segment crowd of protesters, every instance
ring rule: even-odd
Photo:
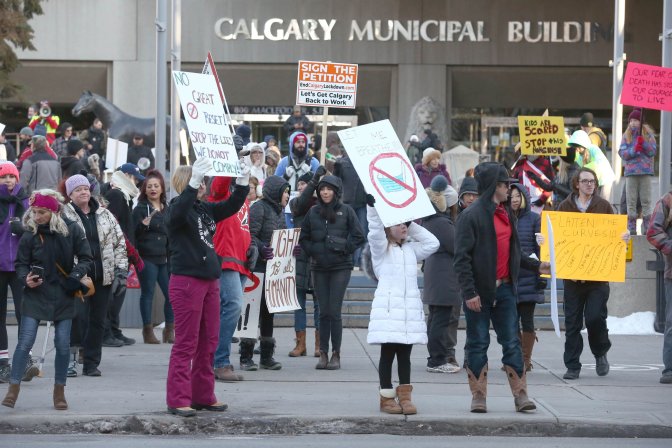
[[[343,302],[353,268],[359,267],[376,282],[367,341],[379,346],[380,411],[393,414],[415,414],[410,356],[413,344],[428,345],[427,372],[452,374],[462,371],[456,350],[458,321],[463,312],[468,327],[463,364],[472,395],[471,412],[486,413],[489,329],[494,328],[517,412],[537,409],[527,390],[527,374],[533,369],[532,352],[536,340],[534,320],[535,305],[543,302],[549,263],[540,262],[540,213],[544,210],[584,213],[614,213],[608,198],[615,175],[600,146],[591,114],[582,116],[582,128],[568,137],[568,154],[557,159],[520,155],[511,170],[496,162],[479,163],[456,185],[441,160],[440,142],[414,153],[417,173],[435,212],[421,220],[384,227],[373,199],[365,190],[350,159],[334,135],[328,137],[331,165],[321,166],[317,152],[320,138],[308,138],[312,125],[297,105],[287,124],[287,155],[282,158],[277,137],[269,135],[257,144],[251,126],[239,125],[234,136],[241,174],[238,178],[205,178],[210,163],[203,158],[174,170],[170,180],[175,197],[169,202],[167,184],[141,134],[134,135],[127,161],[105,176],[105,133],[99,120],[78,136],[70,123],[60,123],[44,102],[22,131],[19,150],[5,144],[5,160],[0,163],[0,382],[10,383],[3,405],[16,406],[22,381],[30,381],[40,372],[30,356],[40,321],[54,322],[54,408],[66,410],[65,386],[67,377],[87,376],[101,377],[102,347],[122,347],[136,342],[121,332],[120,315],[130,275],[139,277],[143,343],[172,343],[165,396],[169,413],[189,418],[201,410],[220,412],[229,407],[214,396],[215,381],[242,382],[231,361],[231,343],[241,310],[244,285],[275,256],[270,240],[277,229],[302,228],[295,250],[297,296],[301,308],[294,312],[296,344],[289,357],[315,355],[319,371],[341,369]],[[634,229],[640,201],[648,239],[666,255],[666,283],[672,282],[672,227],[668,221],[672,200],[665,195],[653,210],[648,192],[656,148],[654,132],[637,109],[631,113],[619,153],[625,162],[628,227],[621,236],[626,243]],[[579,379],[584,320],[598,376],[609,374],[607,314],[608,282],[565,280],[565,380]],[[240,339],[240,370],[282,370],[275,356],[274,320],[262,294],[259,322],[260,362],[254,363],[256,339]],[[10,364],[6,321],[8,288],[12,290],[19,339]],[[672,383],[672,306],[668,305],[662,383]],[[165,298],[161,339],[154,334],[153,299],[157,283]],[[314,301],[314,350],[307,344],[307,296]],[[424,293],[417,288],[419,262],[424,272]],[[392,385],[392,365],[397,360],[399,386]]]

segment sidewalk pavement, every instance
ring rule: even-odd
[[[137,339],[136,345],[119,348],[104,348],[101,369],[103,376],[69,378],[66,389],[69,411],[55,411],[52,404],[53,352],[48,354],[43,377],[23,384],[15,409],[0,406],[0,433],[77,433],[81,432],[175,434],[217,433],[225,434],[373,433],[428,435],[505,435],[621,437],[672,437],[672,386],[660,384],[662,336],[611,336],[613,346],[608,356],[612,370],[607,377],[598,377],[594,370],[594,360],[586,344],[582,360],[584,364],[580,379],[571,381],[561,379],[565,370],[562,359],[564,341],[552,332],[541,332],[533,353],[534,369],[528,376],[528,393],[538,406],[535,414],[516,413],[506,377],[500,366],[501,350],[492,332],[487,414],[471,414],[469,410],[471,396],[464,370],[454,375],[425,372],[427,351],[425,346],[414,346],[412,358],[413,398],[419,414],[411,416],[387,415],[379,412],[377,363],[380,348],[366,344],[366,329],[345,329],[341,359],[342,369],[337,371],[320,371],[313,369],[318,359],[311,357],[290,358],[286,355],[293,347],[293,330],[285,328],[275,330],[278,346],[275,358],[284,364],[281,371],[242,372],[246,380],[238,383],[216,383],[217,398],[229,404],[229,410],[223,413],[200,413],[197,418],[183,419],[166,414],[165,391],[170,344],[148,345],[142,343],[140,330],[128,329],[124,334]],[[33,356],[39,356],[45,328],[41,326]],[[459,331],[458,359],[461,363],[465,333]],[[10,327],[10,354],[16,345],[16,327]],[[238,367],[237,346],[233,346],[233,364]],[[308,329],[308,343],[313,346],[312,329]],[[0,394],[4,396],[8,385],[2,384]]]

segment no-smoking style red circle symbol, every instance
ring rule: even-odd
[[[252,284],[249,285],[244,288],[244,292],[248,293],[252,291],[258,287],[260,283],[260,278],[254,274],[252,274]]]
[[[402,155],[395,153],[384,153],[375,157],[371,162],[369,166],[370,179],[375,189],[386,203],[395,208],[402,208],[410,204],[417,196],[417,185],[413,170],[409,163]],[[400,171],[390,172],[389,163],[385,163],[386,167],[381,167],[381,162],[386,162],[391,161],[399,164]],[[404,200],[392,200],[397,194],[405,192],[410,193],[410,197]],[[411,183],[406,179],[410,178]],[[402,197],[407,196],[404,193]]]
[[[195,104],[190,102],[188,103],[187,104],[187,112],[189,116],[193,119],[195,119],[197,118],[199,114]]]

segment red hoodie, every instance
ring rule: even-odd
[[[222,263],[222,270],[231,270],[239,272],[252,279],[251,273],[245,266],[247,258],[246,253],[251,241],[249,229],[249,202],[246,200],[244,205],[240,209],[237,214],[230,217],[217,223],[216,230],[214,237],[215,250],[219,256],[223,258]],[[214,177],[210,189],[209,202],[217,202],[228,199],[230,195],[230,186],[233,178],[229,177]]]

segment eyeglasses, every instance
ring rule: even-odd
[[[582,184],[587,185],[591,185],[596,183],[597,182],[593,179],[583,179],[579,181]]]

